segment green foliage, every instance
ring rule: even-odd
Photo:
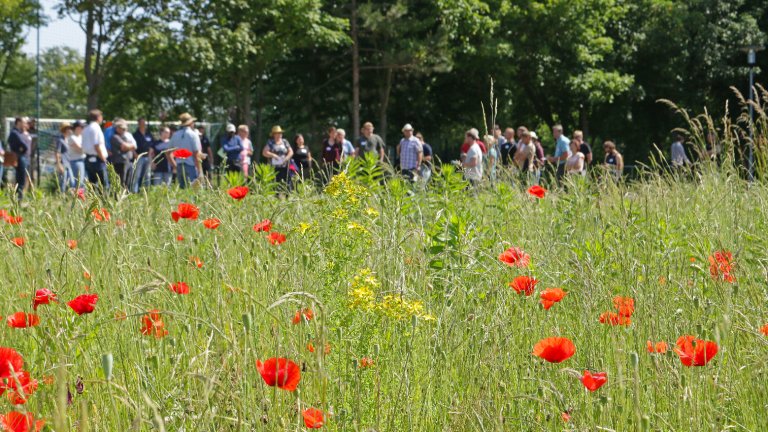
[[[278,185],[276,181],[277,173],[274,167],[269,164],[253,164],[252,185],[263,194],[273,194],[277,189]]]

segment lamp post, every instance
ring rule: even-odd
[[[41,125],[40,121],[41,113],[41,90],[40,81],[41,77],[40,64],[40,39],[41,13],[42,3],[38,3],[37,13],[36,56],[36,84],[35,88],[36,98],[36,120],[35,125],[36,129],[37,141],[34,146],[35,150],[35,156],[37,165],[36,184],[39,188],[40,182],[41,169],[40,166],[40,154],[41,132]]]
[[[748,179],[751,183],[754,179],[754,109],[753,105],[754,101],[754,70],[756,66],[756,56],[757,52],[762,50],[763,46],[749,46],[744,49],[747,54],[747,64],[749,67],[749,99],[748,110],[750,122],[749,127],[748,167]]]

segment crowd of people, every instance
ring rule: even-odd
[[[180,115],[178,124],[161,126],[153,135],[145,118],[138,119],[136,130],[130,131],[126,120],[118,118],[105,125],[102,111],[92,110],[86,121],[62,122],[55,140],[55,166],[61,192],[80,189],[87,182],[108,190],[111,186],[107,167],[111,165],[124,188],[134,193],[145,187],[177,183],[183,189],[200,178],[211,178],[215,165],[223,172],[237,172],[248,178],[252,171],[255,148],[248,125],[227,124],[215,153],[204,127],[196,127],[196,119],[187,113]],[[302,134],[296,134],[290,143],[284,136],[285,132],[280,126],[273,126],[260,154],[275,171],[277,181],[290,184],[294,181],[320,177],[328,179],[353,157],[371,157],[380,164],[391,163],[409,181],[429,181],[434,169],[432,148],[410,123],[404,126],[392,160],[388,156],[386,143],[374,130],[373,124],[367,121],[360,130],[360,137],[353,145],[344,129],[329,127],[321,144],[320,159],[314,158]],[[551,127],[556,149],[552,155],[545,155],[540,135],[524,126],[502,130],[497,124],[490,133],[482,136],[475,127],[467,131],[459,151],[459,160],[454,162],[471,184],[476,185],[486,179],[494,182],[501,171],[520,176],[522,183],[539,184],[543,170],[549,165],[558,181],[565,176],[584,176],[589,166],[595,163],[592,150],[578,129],[568,139],[561,125]],[[18,199],[22,198],[29,179],[30,152],[32,147],[31,122],[29,118],[17,118],[7,141],[9,149],[15,156],[16,178]],[[621,176],[624,163],[613,141],[604,141],[605,158],[602,164],[617,178]],[[680,158],[677,147],[680,143],[672,146],[673,162]],[[0,147],[0,156],[4,156],[4,149]]]

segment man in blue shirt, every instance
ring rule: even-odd
[[[131,189],[133,193],[138,193],[141,187],[148,187],[150,183],[150,157],[149,153],[154,144],[154,139],[152,135],[148,130],[147,123],[145,118],[138,118],[138,127],[133,136],[137,146],[135,152],[138,158],[135,163],[134,174]]]
[[[237,130],[234,124],[229,123],[226,127],[226,135],[222,136],[221,149],[226,153],[226,172],[240,172],[241,170],[240,155],[243,149],[242,142],[239,136],[236,134]]]
[[[565,172],[565,167],[567,159],[572,155],[570,149],[570,141],[564,134],[562,125],[557,124],[552,127],[552,133],[555,140],[555,151],[554,156],[549,156],[547,159],[549,163],[557,164],[556,178],[559,182]]]
[[[170,148],[174,149],[174,153],[179,150],[187,150],[192,154],[188,157],[184,157],[173,155],[177,168],[177,178],[179,187],[183,189],[195,182],[202,173],[202,168],[200,154],[202,150],[199,134],[194,126],[196,119],[188,113],[184,113],[179,116],[180,129],[173,134],[170,141]]]

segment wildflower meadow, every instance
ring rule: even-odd
[[[351,172],[339,174],[323,189],[301,184],[293,194],[281,195],[259,184],[181,190],[157,188],[139,194],[105,198],[89,190],[80,197],[31,196],[22,208],[2,197],[2,329],[0,333],[0,424],[9,431],[298,431],[302,430],[361,431],[766,430],[768,351],[768,204],[768,188],[720,171],[706,172],[684,180],[649,173],[633,184],[575,182],[556,190],[519,188],[506,180],[473,192],[449,165],[426,188]]]

